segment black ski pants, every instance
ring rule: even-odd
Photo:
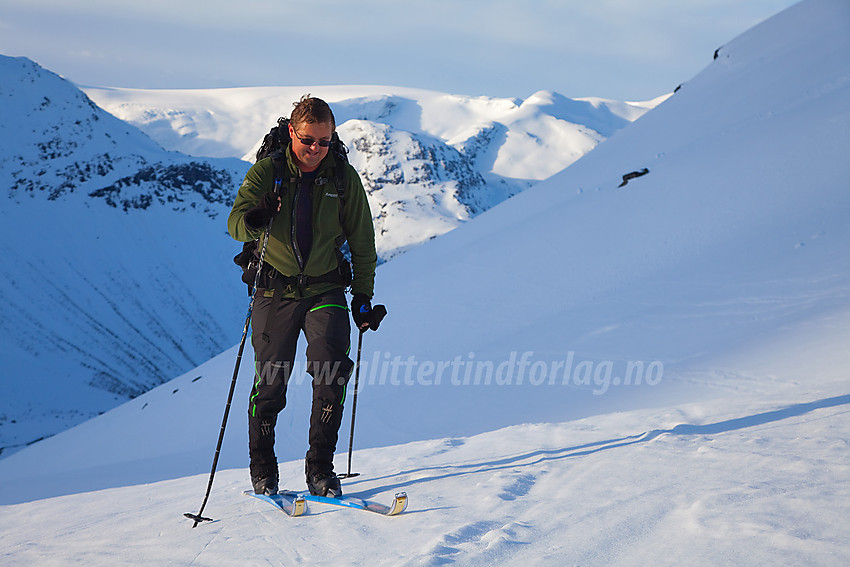
[[[255,353],[255,367],[254,382],[249,402],[249,450],[251,462],[251,476],[264,476],[277,475],[277,463],[274,451],[274,430],[278,413],[285,408],[288,382],[294,367],[297,343],[300,333],[304,332],[307,342],[307,371],[312,378],[313,393],[309,435],[309,449],[306,456],[306,473],[333,472],[333,457],[336,447],[341,420],[346,386],[355,365],[348,355],[350,348],[350,324],[345,295],[341,288],[312,297],[301,299],[280,299],[266,296],[266,290],[258,288],[252,319],[252,343]]]

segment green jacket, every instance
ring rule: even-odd
[[[340,228],[339,199],[334,183],[333,171],[335,160],[330,151],[317,169],[317,180],[326,178],[327,184],[314,184],[312,191],[313,203],[313,243],[303,274],[307,276],[322,275],[338,267],[335,240],[344,231],[349,243],[353,270],[352,293],[373,297],[375,271],[377,262],[374,229],[366,194],[356,170],[349,164],[340,164],[348,169],[345,178],[347,187],[344,192],[343,222],[344,226]],[[294,202],[300,170],[295,166],[289,147],[285,151],[288,174],[284,176],[281,186],[281,210],[273,221],[266,251],[265,260],[285,276],[298,276],[300,272],[292,242],[294,231]],[[264,194],[274,190],[274,169],[271,158],[265,158],[254,164],[249,170],[238,192],[227,222],[229,234],[237,241],[247,242],[263,237],[264,229],[249,231],[243,221],[244,214],[256,205]],[[333,283],[319,283],[299,289],[295,285],[283,289],[283,297],[292,298],[310,297],[340,286]]]

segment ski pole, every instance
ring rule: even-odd
[[[223,416],[208,483],[203,501],[197,514],[185,513],[185,517],[194,520],[193,529],[202,521],[212,521],[212,519],[201,515],[208,501],[213,483],[231,405],[237,380],[238,373],[249,328],[257,290],[259,283],[271,226],[274,219],[272,217],[265,231],[258,263],[259,267],[255,276],[253,289],[238,351],[228,396]]]
[[[343,475],[337,475],[340,479],[355,477],[361,473],[352,473],[351,469],[355,423],[361,357],[363,336],[365,332],[369,327],[365,326],[359,329],[358,346],[355,367],[355,375],[350,434],[348,457],[348,472]],[[382,305],[377,305],[373,308],[375,325],[375,330],[386,315],[386,308]]]
[[[357,402],[360,366],[362,347],[363,335],[366,329],[364,328],[359,330],[358,345],[355,367],[355,374],[354,389],[352,403],[352,410],[350,432],[348,458],[348,466],[347,473],[343,475],[337,475],[341,478],[351,478],[359,475],[361,473],[352,473],[351,469],[353,448],[353,443],[355,427],[355,421]]]

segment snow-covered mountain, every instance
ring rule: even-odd
[[[542,91],[522,100],[452,95],[425,90],[388,87],[328,86],[324,87],[275,87],[198,90],[162,90],[85,88],[86,93],[114,115],[140,128],[167,148],[194,155],[230,156],[252,161],[263,136],[281,115],[288,115],[293,103],[308,91],[325,99],[333,106],[341,137],[351,150],[350,158],[361,174],[376,219],[378,255],[383,261],[448,231],[525,188],[564,169],[603,140],[664,100],[666,95],[649,102],[629,103],[600,99],[573,100],[556,93]]]
[[[124,209],[145,208],[156,202],[161,205],[169,203],[172,209],[199,208],[216,215],[211,205],[226,203],[233,183],[232,176],[243,168],[234,160],[200,160],[164,150],[146,135],[100,109],[83,93],[61,78],[25,58],[13,58],[2,56],[0,60],[2,83],[2,122],[0,126],[0,183],[5,189],[5,196],[15,204],[27,199],[46,199],[52,201],[74,194],[104,199],[108,205]]]
[[[141,129],[164,147],[191,155],[221,157],[240,157],[251,162],[263,136],[281,115],[288,116],[294,102],[307,92],[324,99],[332,105],[339,126],[352,119],[380,123],[395,129],[435,137],[456,148],[476,146],[481,158],[485,152],[490,160],[482,165],[482,171],[506,178],[527,181],[542,180],[562,170],[599,142],[661,103],[669,94],[647,102],[621,102],[598,98],[571,99],[549,91],[540,91],[524,100],[456,95],[419,89],[384,86],[338,86],[304,87],[295,86],[179,90],[81,87],[91,99],[116,116]]]
[[[24,58],[0,57],[0,186],[6,188],[0,202],[8,220],[2,228],[4,275],[0,327],[5,344],[2,356],[4,395],[0,407],[0,456],[87,419],[174,376],[225,349],[238,335],[245,293],[231,258],[239,248],[225,233],[223,224],[235,191],[249,164],[236,158],[254,153],[267,128],[302,94],[303,88],[233,89],[206,91],[141,91],[87,89],[121,118],[129,118],[171,149],[166,150],[135,127],[108,114],[67,81]],[[537,147],[534,159],[550,162],[534,173],[545,178],[653,105],[604,101],[576,102],[551,93],[539,93],[523,103],[400,89],[342,87],[330,89],[352,160],[369,190],[381,261],[452,229],[530,184],[506,175],[517,152],[505,154],[503,147]],[[198,150],[221,156],[217,158],[188,157]],[[237,151],[216,150],[238,141]],[[582,121],[582,126],[567,121],[571,115]]]
[[[850,559],[845,520],[850,502],[847,459],[850,350],[850,200],[846,148],[850,146],[850,6],[842,0],[805,0],[721,47],[715,60],[662,105],[563,172],[379,268],[377,290],[390,313],[378,332],[365,336],[354,467],[363,475],[345,483],[347,492],[381,500],[404,488],[411,500],[409,514],[394,519],[313,506],[309,516],[295,521],[240,494],[248,485],[244,411],[252,369],[243,367],[213,492],[205,512],[219,521],[194,528],[180,515],[200,505],[236,350],[232,350],[104,415],[0,460],[0,543],[12,563],[129,564],[328,564],[486,565],[567,564],[594,565],[845,565]],[[297,372],[278,426],[281,476],[285,485],[301,489],[310,387]],[[622,175],[645,168],[649,172],[621,187]]]
[[[239,294],[229,257],[224,254],[223,218],[245,169],[245,163],[233,158],[200,159],[164,150],[143,133],[103,111],[67,81],[24,58],[0,57],[0,205],[4,218],[0,231],[2,266],[0,316],[2,395],[0,399],[0,452],[4,453],[91,417],[166,380],[216,354],[231,344],[235,333],[224,328],[227,321],[238,319],[236,304],[217,300],[221,288]]]
[[[370,197],[379,254],[384,260],[455,228],[463,221],[467,220],[509,197],[514,192],[499,185],[488,185],[483,176],[462,153],[438,139],[393,128],[385,124],[363,120],[348,120],[339,129],[340,134],[351,141],[351,162],[358,171]]]

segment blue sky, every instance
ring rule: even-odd
[[[119,0],[0,0],[0,55],[25,56],[81,85],[153,88],[198,88],[239,86],[357,84],[407,86],[461,94],[524,98],[538,90],[553,90],[570,97],[595,96],[623,100],[645,100],[671,91],[707,66],[716,48],[798,0],[428,0],[417,2],[398,0],[318,0],[295,2],[288,0],[147,0],[143,2]]]

